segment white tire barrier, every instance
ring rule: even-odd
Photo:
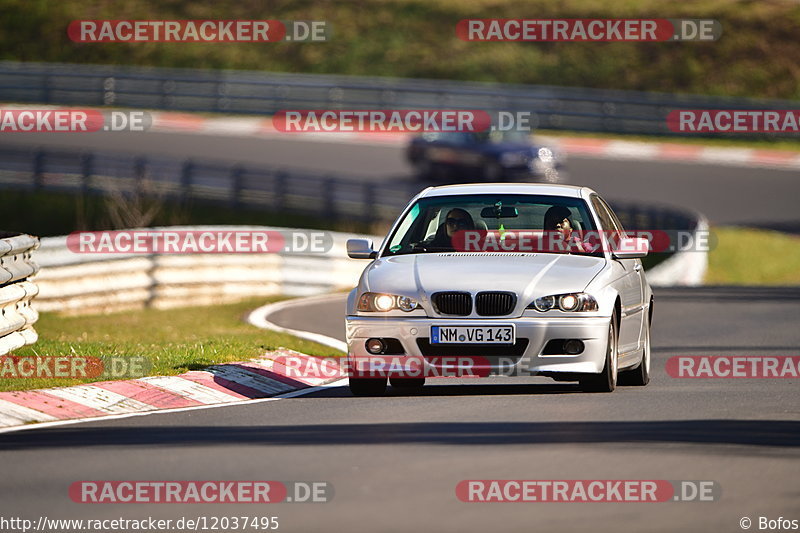
[[[27,280],[38,271],[38,267],[31,257],[31,252],[39,245],[39,239],[29,235],[18,235],[0,238],[0,356],[37,341],[38,335],[32,325],[38,320],[38,313],[31,305],[31,301],[38,293],[37,284]]]

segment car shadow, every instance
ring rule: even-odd
[[[735,420],[714,419],[704,420],[532,422],[486,421],[474,422],[409,422],[304,424],[300,422],[289,424],[230,425],[142,426],[134,423],[98,424],[59,427],[0,435],[0,450],[16,450],[142,446],[156,445],[183,448],[192,447],[242,445],[265,446],[438,444],[452,446],[586,444],[664,443],[668,444],[737,445],[764,447],[783,450],[800,447],[800,421],[774,420]]]

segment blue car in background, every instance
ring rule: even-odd
[[[407,149],[407,157],[419,179],[440,182],[474,180],[491,182],[512,180],[537,181],[555,183],[559,181],[559,171],[561,164],[557,155],[552,149],[534,144],[529,134],[521,131],[495,131],[481,132],[444,132],[426,133],[412,139]]]

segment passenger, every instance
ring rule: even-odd
[[[558,236],[551,234],[545,234],[550,238],[545,241],[551,244],[548,248],[552,249],[548,251],[575,251],[584,253],[592,251],[592,247],[587,243],[583,241],[579,235],[573,233],[573,224],[571,220],[572,214],[570,210],[565,206],[557,205],[549,208],[545,214],[543,228],[545,232],[557,232]]]

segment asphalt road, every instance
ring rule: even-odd
[[[663,367],[668,356],[689,354],[796,355],[800,340],[795,318],[800,315],[800,289],[657,289],[653,337],[653,381],[645,388],[621,388],[612,394],[583,394],[570,384],[556,384],[544,378],[500,378],[457,382],[441,379],[414,397],[392,392],[385,398],[352,398],[344,387],[279,401],[106,421],[0,435],[0,508],[4,516],[83,518],[267,515],[280,517],[280,531],[453,531],[740,531],[740,517],[800,518],[800,409],[797,380],[680,380],[667,377]],[[335,485],[335,500],[326,504],[226,505],[81,505],[70,502],[66,490],[74,480],[249,479],[327,481]],[[630,479],[715,480],[722,490],[719,502],[621,503],[460,503],[455,496],[455,484],[464,479]],[[331,301],[270,316],[281,325],[342,337],[343,295]]]
[[[572,156],[567,160],[567,182],[591,187],[611,200],[639,201],[685,207],[704,213],[713,223],[761,226],[800,232],[800,213],[797,208],[798,171],[718,166],[707,164],[652,161],[625,161]],[[405,160],[403,146],[345,144],[310,138],[279,139],[275,138],[218,136],[183,133],[141,133],[119,132],[86,134],[74,133],[17,133],[0,136],[0,145],[61,148],[72,150],[94,150],[200,159],[252,165],[312,170],[366,180],[411,180],[411,170]]]

